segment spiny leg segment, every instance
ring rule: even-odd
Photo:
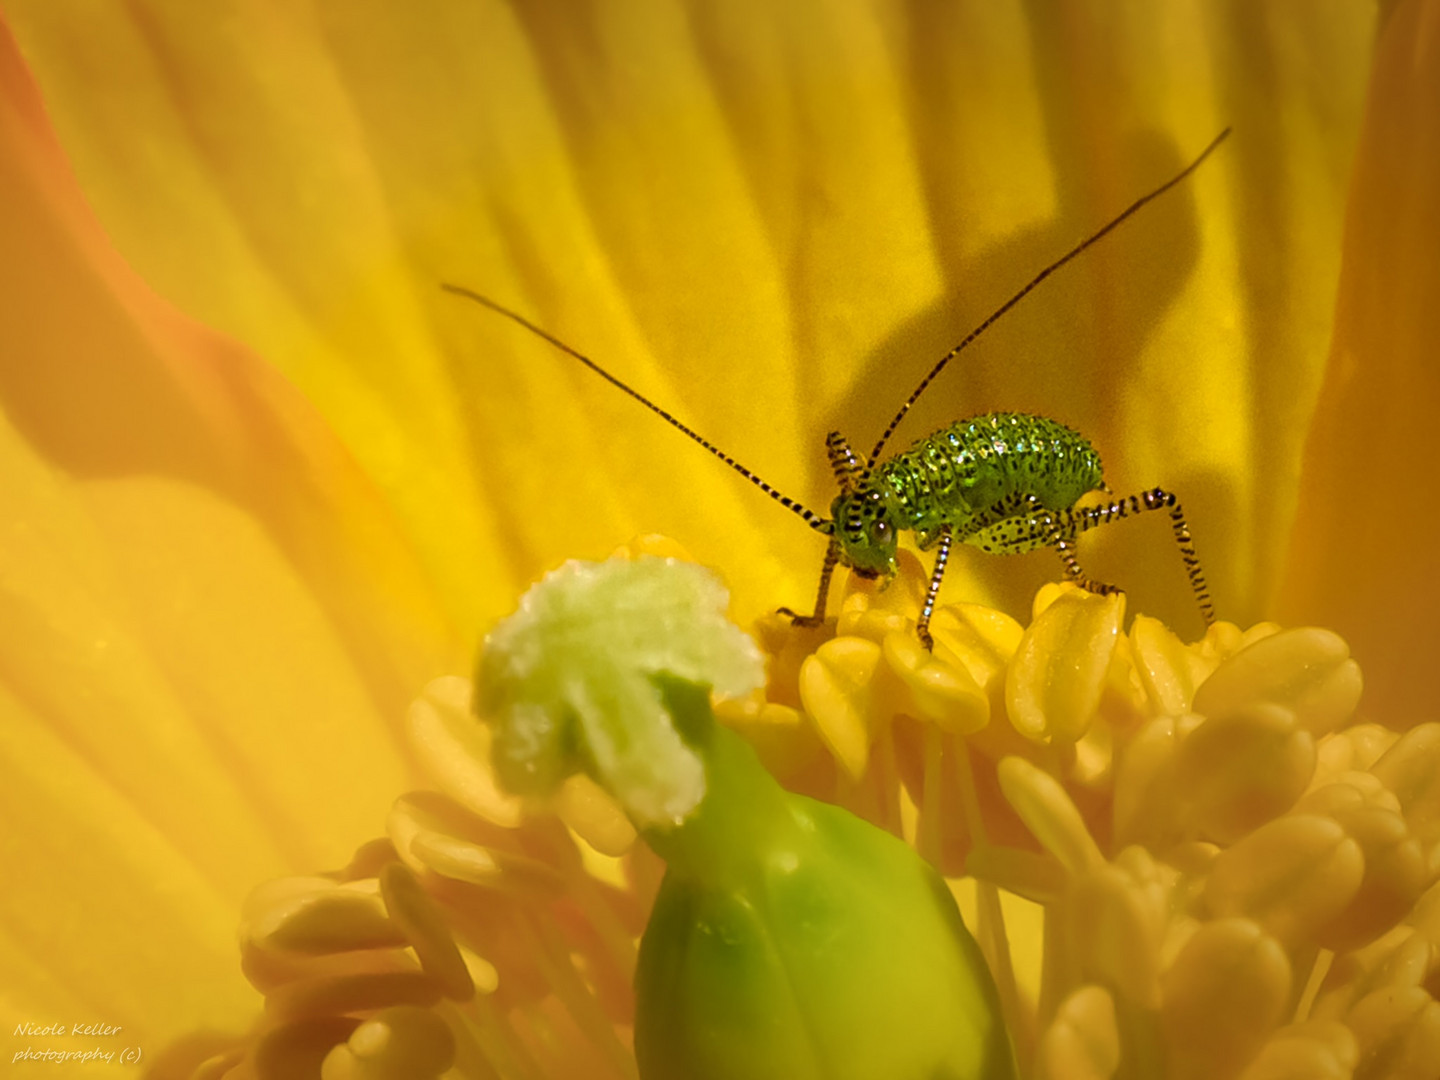
[[[1173,534],[1179,548],[1190,586],[1207,627],[1213,625],[1216,619],[1206,580],[1181,506],[1175,494],[1160,488],[1155,488],[1099,506],[1068,510],[1055,517],[1059,532],[1056,544],[1073,542],[1074,537],[1095,527],[1151,511],[1167,509]],[[1078,579],[1073,572],[1070,576],[1085,588],[1101,592],[1116,591],[1114,586],[1093,587],[1082,571]],[[1072,566],[1078,571],[1078,565],[1062,551],[1061,555],[1069,573]]]
[[[823,624],[830,586],[834,570],[839,560],[840,552],[838,541],[832,538],[828,546],[822,566],[814,612],[811,616],[802,616],[786,606],[778,609],[777,614],[790,618],[794,625],[805,627],[815,627]]]
[[[841,548],[832,533],[822,566],[814,609],[812,615],[802,616],[788,607],[778,609],[777,614],[790,618],[793,624],[804,627],[815,627],[823,624],[828,600],[828,594],[834,571],[840,559]],[[835,480],[842,493],[852,492],[863,467],[845,437],[839,431],[832,431],[826,436],[827,454]]]
[[[933,639],[928,628],[948,560],[953,537],[951,527],[947,524],[941,528],[935,562],[921,614],[917,622],[917,635],[927,651],[933,651]]]

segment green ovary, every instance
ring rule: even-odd
[[[707,761],[712,776],[723,770],[733,775],[713,787],[698,817],[727,815],[730,799],[759,794],[767,821],[758,843],[735,831],[727,839],[746,848],[744,857],[717,859],[730,870],[722,877],[673,859],[642,943],[637,978],[637,1054],[645,1080],[841,1080],[1011,1077],[1015,1074],[994,988],[979,952],[942,882],[906,845],[841,809],[780,791],[755,791],[774,784],[738,737],[718,728]],[[721,837],[686,837],[684,826],[659,847],[705,845]]]

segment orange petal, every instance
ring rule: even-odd
[[[1329,366],[1307,447],[1289,564],[1281,592],[1281,614],[1332,627],[1347,640],[1365,671],[1367,709],[1398,724],[1435,717],[1434,692],[1418,673],[1427,670],[1440,650],[1440,620],[1436,620],[1435,536],[1440,534],[1440,511],[1431,438],[1440,409],[1440,372],[1433,355],[1440,332],[1440,264],[1434,256],[1440,242],[1440,145],[1440,11],[1430,4],[1409,0],[1393,5],[1378,44],[1365,123],[1348,205],[1343,263]]]

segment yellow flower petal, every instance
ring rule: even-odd
[[[1440,269],[1433,255],[1440,237],[1440,126],[1433,104],[1440,92],[1440,23],[1431,4],[1408,0],[1390,6],[1376,47],[1375,66],[1349,202],[1334,335],[1324,384],[1307,442],[1298,511],[1287,560],[1280,613],[1334,627],[1366,661],[1370,705],[1389,715],[1433,716],[1433,693],[1415,676],[1440,649],[1440,626],[1434,619],[1433,538],[1440,529],[1440,507],[1429,437],[1440,412],[1440,373],[1433,361],[1435,340],[1440,339],[1440,313],[1430,299],[1440,291]]]
[[[499,611],[481,575],[508,573],[508,595],[566,554],[601,552],[644,526],[681,537],[703,561],[731,563],[744,610],[807,598],[814,578],[793,523],[706,456],[541,345],[437,292],[445,278],[497,293],[603,361],[802,501],[823,507],[830,493],[810,479],[834,415],[861,444],[880,429],[927,365],[1055,254],[1145,190],[1229,121],[1240,127],[1225,155],[1179,195],[1070,268],[968,355],[959,399],[938,387],[900,437],[914,437],[964,413],[1012,404],[1077,423],[1105,449],[1117,492],[1166,482],[1183,488],[1218,597],[1248,614],[1279,561],[1289,509],[1274,480],[1293,476],[1318,352],[1327,332],[1344,180],[1367,66],[1370,11],[1332,1],[1311,25],[1163,8],[1118,21],[1102,6],[1084,5],[1064,21],[981,5],[944,14],[873,16],[775,10],[683,16],[664,2],[577,20],[452,1],[413,11],[369,1],[340,18],[235,9],[222,25],[188,12],[98,11],[81,35],[53,5],[8,4],[66,142],[122,251],[185,309],[244,338],[305,388],[398,508],[458,626]],[[1106,541],[1119,557],[1179,611],[1185,589],[1164,533],[1138,524]],[[985,586],[1024,598],[1044,571],[1035,568],[999,586],[987,561]],[[584,516],[565,508],[583,490],[592,504]],[[542,452],[529,436],[541,424],[551,438]]]

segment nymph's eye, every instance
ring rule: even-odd
[[[892,533],[892,528],[889,522],[882,520],[877,520],[871,527],[871,539],[873,543],[882,544],[888,542]]]

